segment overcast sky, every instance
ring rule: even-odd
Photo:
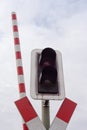
[[[38,101],[31,99],[30,94],[30,55],[32,50],[37,48],[39,49],[47,47],[51,47],[58,50],[62,53],[63,63],[64,77],[66,96],[77,103],[78,105],[75,111],[67,128],[67,130],[87,130],[87,0],[1,0],[0,3],[0,130],[22,130],[21,117],[13,102],[19,98],[18,89],[17,75],[16,70],[16,65],[14,47],[13,38],[12,25],[11,16],[11,12],[15,11],[17,15],[18,20],[19,32],[21,44],[22,57],[24,70],[25,79],[27,95],[31,101],[35,109],[41,118],[41,101]],[[51,123],[54,118],[56,113],[61,105],[62,101],[50,101],[51,108],[50,112],[51,118]]]

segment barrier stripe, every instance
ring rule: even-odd
[[[20,98],[21,100],[21,96],[22,98],[26,96],[26,93],[25,92],[21,92],[20,94]]]
[[[17,19],[16,14],[15,12],[12,12],[12,20],[16,20]]]
[[[22,66],[22,62],[21,59],[16,59],[17,68],[18,66]]]
[[[21,52],[19,51],[20,52],[16,52],[16,59],[21,59]]]
[[[17,25],[14,25],[13,27],[13,31],[16,32],[18,32],[18,28]]]
[[[14,32],[14,38],[19,38],[19,36],[18,32]],[[14,44],[15,44],[15,43],[14,42]]]
[[[22,66],[21,66],[17,67],[17,69],[18,75],[22,75],[23,73],[23,71]]]
[[[24,83],[25,85],[24,80],[24,75],[18,75],[18,80],[19,84]]]
[[[14,43],[16,44],[20,44],[19,38],[15,37],[17,38],[14,38]]]
[[[19,86],[19,91],[20,93],[25,92],[25,84],[24,83],[20,83]]]

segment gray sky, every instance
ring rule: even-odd
[[[78,105],[75,111],[67,128],[67,130],[77,130],[75,129],[83,130],[87,130],[87,92],[86,88],[87,82],[87,29],[87,0],[13,0],[1,0],[0,3],[0,129],[5,130],[22,130],[21,118],[13,102],[19,98],[17,77],[16,68],[15,56],[13,38],[12,25],[11,16],[11,12],[14,11],[16,12],[18,20],[19,32],[21,44],[22,57],[24,70],[25,79],[27,95],[31,101],[35,109],[41,118],[41,101],[36,101],[30,98],[30,56],[32,49],[40,48],[44,48],[49,46],[61,51],[63,59],[63,64],[65,84],[66,96],[72,100],[78,103]],[[50,112],[51,116],[51,123],[54,118],[56,113],[61,105],[62,101],[51,101],[51,108]]]

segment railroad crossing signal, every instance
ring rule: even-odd
[[[61,54],[58,50],[54,50],[51,48],[45,48],[44,50],[38,49],[33,50],[31,56],[31,79],[31,94],[34,99],[50,100],[52,99],[57,100],[64,99],[63,103],[58,112],[54,120],[49,129],[50,130],[59,130],[57,129],[65,130],[75,109],[76,105],[76,103],[66,98],[65,97],[64,82],[63,71],[62,62],[62,58]],[[18,77],[18,82],[20,99],[15,102],[16,105],[23,119],[23,130],[46,130],[44,126],[38,116],[30,102],[26,96],[25,86],[24,79],[23,71],[21,54],[19,37],[18,30],[18,28],[16,14],[14,11],[12,14],[13,31],[14,37],[15,50],[16,58],[17,71]]]
[[[37,99],[52,100],[52,99],[56,100],[60,99],[58,100],[64,99],[65,95],[64,80],[63,72],[62,61],[62,57],[61,53],[57,50],[55,50],[51,48],[44,48],[46,49],[41,50],[43,49],[36,49],[32,51],[31,56],[31,78],[30,91],[32,98]]]

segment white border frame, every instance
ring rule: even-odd
[[[57,57],[56,55],[57,61],[56,59],[57,63],[58,73],[58,77],[57,81],[58,79],[59,89],[58,87],[59,91],[59,94],[48,94],[38,93],[38,71],[37,73],[38,69],[37,71],[38,63],[38,59],[37,61],[38,53],[39,55],[42,51],[42,49],[34,49],[31,53],[31,73],[30,77],[31,75],[30,84],[30,93],[32,98],[42,100],[60,100],[64,99],[65,95],[64,79],[63,72],[62,60],[62,56],[60,52],[57,50],[56,51]]]

